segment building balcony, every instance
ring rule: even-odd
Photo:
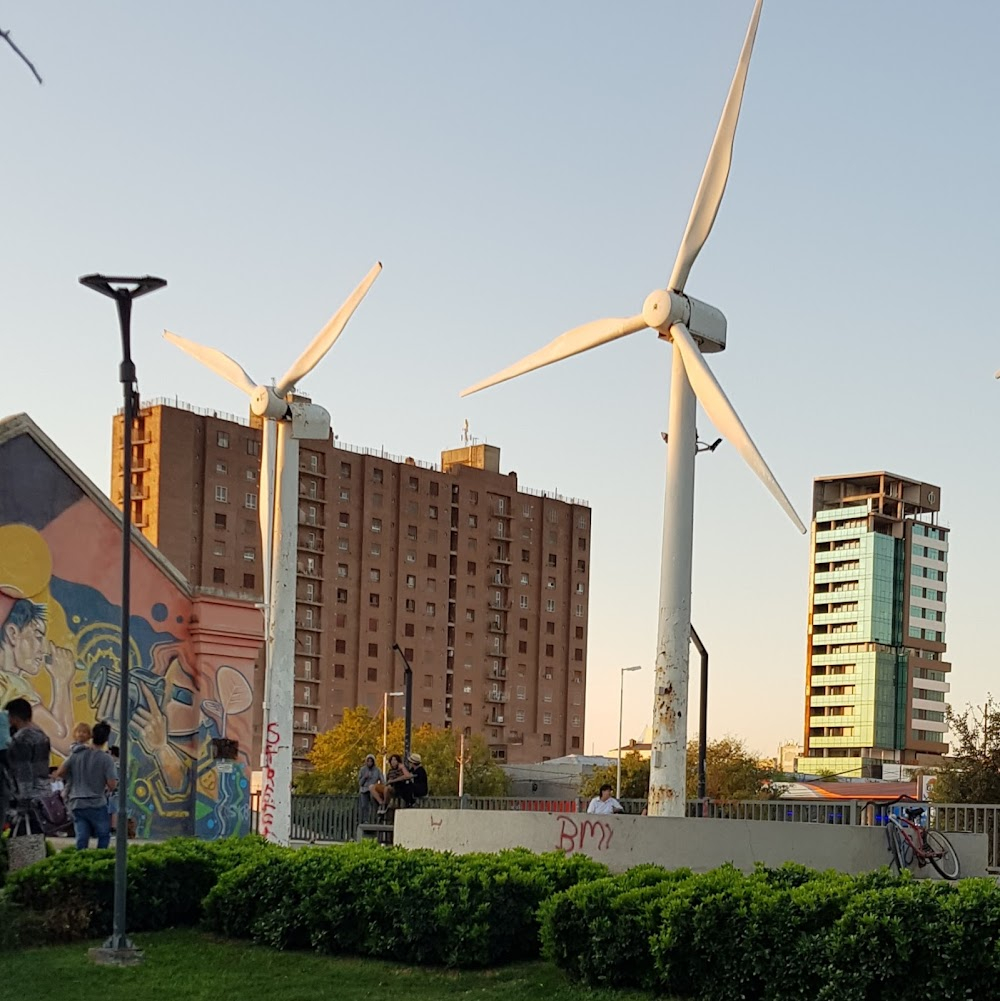
[[[303,733],[316,734],[318,731],[316,724],[306,723],[297,720],[293,722],[293,731]]]
[[[514,540],[510,533],[502,528],[497,528],[491,533],[491,537],[495,540],[510,542]]]
[[[489,559],[489,562],[502,565],[511,565],[511,560],[509,554],[492,553]]]
[[[510,730],[507,735],[507,739],[509,744],[518,746],[523,745],[524,739],[523,734],[519,731]]]
[[[487,676],[492,679],[504,680],[507,676],[507,668],[502,666],[495,668],[491,668]]]
[[[509,693],[506,691],[502,691],[494,689],[487,691],[485,701],[489,703],[503,704],[509,701]]]
[[[294,708],[307,709],[315,708],[314,704],[310,701],[303,701],[300,697],[296,697],[293,702]]]
[[[490,726],[505,726],[505,719],[504,715],[497,715],[486,718],[486,724]]]
[[[488,657],[506,659],[508,655],[505,648],[496,649],[495,647],[487,646],[485,652]]]
[[[505,625],[494,622],[490,622],[488,626],[488,632],[495,634],[504,634],[508,631]]]
[[[298,543],[298,549],[310,552],[323,552],[324,548],[323,539],[317,539],[312,542],[304,541],[300,540]]]
[[[318,513],[315,517],[305,514],[299,513],[298,518],[298,525],[310,528],[324,528],[325,524],[323,519]]]
[[[493,600],[488,603],[488,607],[493,610],[504,611],[510,610],[513,604],[509,601],[497,601]]]

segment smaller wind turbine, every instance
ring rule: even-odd
[[[262,774],[260,833],[273,842],[288,845],[290,838],[295,634],[295,599],[297,532],[298,440],[329,440],[331,416],[322,406],[296,401],[291,393],[296,384],[311,372],[331,348],[382,269],[381,263],[376,264],[276,385],[256,384],[238,363],[217,349],[201,346],[166,330],[164,337],[249,396],[251,413],[263,420],[259,507],[262,547],[264,613],[266,634],[266,661],[261,760]]]
[[[763,1],[756,0],[743,47],[667,287],[649,293],[638,315],[595,320],[564,333],[544,347],[498,373],[462,391],[465,396],[631,334],[650,329],[672,345],[672,359],[659,618],[655,678],[649,805],[649,815],[685,816],[686,724],[693,536],[694,462],[698,447],[695,419],[698,401],[721,435],[731,444],[803,534],[805,528],[702,355],[726,348],[727,321],[721,310],[684,292],[691,268],[713,228],[729,176],[733,147],[746,79]]]

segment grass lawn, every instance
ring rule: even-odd
[[[376,961],[335,958],[306,953],[274,951],[239,942],[219,941],[197,931],[183,930],[136,936],[136,945],[145,952],[146,960],[141,967],[121,969],[95,966],[86,955],[87,946],[101,943],[82,943],[0,954],[0,964],[6,984],[23,984],[31,1001],[64,1001],[67,996],[114,1001],[232,1001],[273,998],[277,1001],[353,1001],[372,998],[403,998],[409,1001],[440,998],[513,999],[520,1001],[613,1001],[630,1001],[645,995],[613,991],[592,991],[569,982],[554,966],[541,962],[513,965],[494,971],[460,972],[396,966]]]

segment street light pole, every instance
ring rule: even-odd
[[[139,963],[143,956],[126,936],[127,835],[130,701],[130,608],[132,427],[139,404],[135,367],[131,355],[131,306],[134,299],[165,286],[166,280],[153,277],[115,277],[93,274],[79,278],[81,284],[115,300],[118,310],[122,347],[120,376],[123,392],[123,481],[122,526],[120,647],[119,712],[118,725],[119,771],[114,889],[113,932],[101,950],[96,950],[94,959],[121,964]]]
[[[404,663],[404,758],[408,759],[410,754],[411,746],[412,701],[412,668],[403,651],[395,642],[393,648],[400,656]]]
[[[623,699],[624,679],[624,673],[641,670],[641,665],[620,668],[620,699],[617,762],[617,772],[616,799],[620,800],[621,794],[622,754]]]
[[[399,697],[403,695],[403,692],[385,692],[383,702],[383,740],[382,744],[383,772],[383,776],[387,770],[387,760],[388,756],[387,745],[388,727],[387,723],[388,701],[389,697]]]
[[[698,782],[698,799],[702,813],[704,814],[707,784],[707,719],[708,695],[709,655],[695,628],[691,625],[691,639],[700,654],[701,663],[699,716]]]

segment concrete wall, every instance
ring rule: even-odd
[[[536,852],[559,850],[583,853],[605,863],[614,871],[622,871],[641,863],[654,863],[669,868],[688,867],[695,871],[705,871],[728,862],[747,872],[759,861],[772,867],[791,860],[816,869],[835,869],[850,873],[869,871],[889,863],[885,829],[818,824],[725,820],[656,818],[637,816],[603,816],[502,811],[465,811],[424,809],[403,811],[396,814],[394,840],[399,846],[465,853],[523,847]],[[949,836],[959,857],[963,875],[987,875],[987,836],[957,833]],[[935,875],[929,868],[914,870],[917,875]]]

